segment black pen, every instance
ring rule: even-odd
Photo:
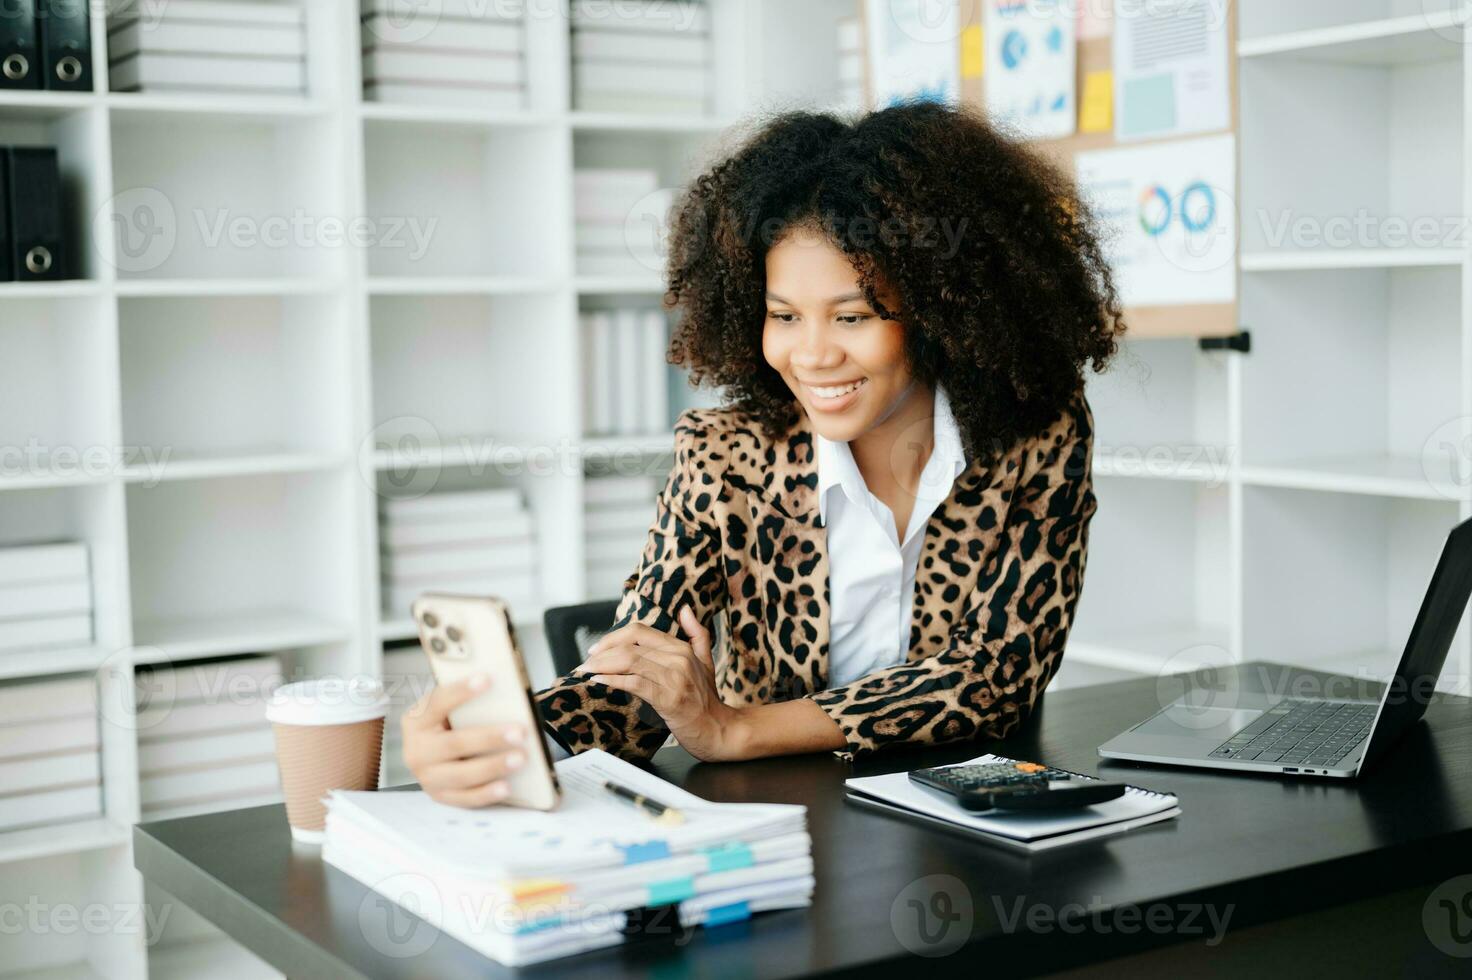
[[[612,781],[604,780],[602,784],[603,788],[614,795],[642,809],[658,822],[676,826],[684,822],[684,814],[679,810],[668,806]]]

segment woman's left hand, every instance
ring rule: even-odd
[[[699,759],[709,761],[740,758],[738,727],[741,711],[722,702],[716,689],[709,631],[700,624],[689,606],[682,606],[678,619],[688,642],[643,624],[632,623],[602,637],[591,649],[589,657],[576,670],[593,681],[644,699],[660,714],[682,747]]]

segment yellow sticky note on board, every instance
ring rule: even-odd
[[[963,29],[960,40],[961,48],[961,78],[968,79],[981,77],[983,73],[984,55],[982,26],[978,25],[970,25]]]
[[[1079,131],[1083,133],[1104,133],[1112,130],[1113,96],[1113,70],[1099,70],[1086,73],[1083,82],[1079,113]]]

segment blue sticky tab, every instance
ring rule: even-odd
[[[707,848],[705,852],[709,861],[708,871],[718,872],[746,868],[752,866],[754,860],[750,849],[747,845],[737,842]]]
[[[713,908],[708,912],[705,924],[708,927],[714,927],[734,922],[746,920],[751,916],[748,902],[742,901]]]
[[[683,901],[694,895],[696,890],[693,878],[685,877],[650,884],[648,905],[655,906]]]
[[[618,845],[624,853],[624,861],[626,865],[670,858],[670,851],[666,842],[662,840],[652,840],[636,844]]]

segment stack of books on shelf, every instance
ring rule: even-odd
[[[470,595],[494,596],[509,603],[513,616],[524,617],[535,610],[537,594],[534,522],[520,491],[511,487],[484,490],[430,493],[416,498],[383,499],[380,509],[381,568],[385,614],[392,619],[409,616],[412,603],[423,592],[445,592]]]
[[[523,3],[448,0],[442,5],[405,5],[402,0],[362,0],[362,72],[365,100],[403,104],[455,106],[499,111],[523,109],[526,103]]]
[[[810,906],[815,883],[805,807],[788,804],[712,804],[596,748],[556,763],[563,796],[555,810],[544,812],[505,806],[469,811],[434,802],[422,792],[334,792],[329,799],[323,859],[444,932],[503,965],[520,966],[620,944],[643,933],[668,938],[687,929],[742,921],[757,913]],[[612,793],[609,783],[680,812],[656,818]]]
[[[272,731],[265,715],[271,692],[283,681],[281,664],[276,657],[260,655],[169,666],[140,666],[135,676],[136,716],[141,811],[144,819],[157,819],[279,802],[281,798]]]
[[[229,92],[287,95],[301,95],[307,88],[303,9],[297,4],[235,0],[122,0],[108,17],[108,47],[110,88],[119,92]]]
[[[415,782],[415,778],[404,763],[401,724],[404,713],[434,686],[429,662],[416,639],[386,646],[383,653],[383,672],[384,688],[390,704],[385,724],[384,739],[383,782],[386,787]]]
[[[586,589],[591,599],[615,598],[623,595],[625,580],[637,569],[656,510],[655,502],[663,479],[652,475],[612,476],[590,478],[584,482],[586,548]]]
[[[862,34],[859,18],[852,17],[839,20],[837,27],[837,55],[838,79],[837,108],[846,111],[862,111],[866,104]]]
[[[96,684],[91,676],[0,684],[0,831],[77,821],[102,815],[99,729]]]
[[[0,659],[7,654],[69,646],[85,646],[91,642],[93,634],[93,610],[87,545],[80,542],[55,542],[0,548]]]
[[[712,88],[710,13],[704,4],[687,0],[609,3],[604,0],[574,0],[572,7],[572,55],[573,107],[580,110],[699,115],[708,113]]]
[[[581,315],[585,355],[585,432],[600,435],[644,435],[667,432],[670,427],[667,352],[669,340],[667,319],[661,311],[627,309],[610,311],[592,311]]]
[[[577,169],[574,176],[576,268],[579,275],[652,277],[664,271],[666,227],[674,191],[660,188],[658,174],[651,169]]]

